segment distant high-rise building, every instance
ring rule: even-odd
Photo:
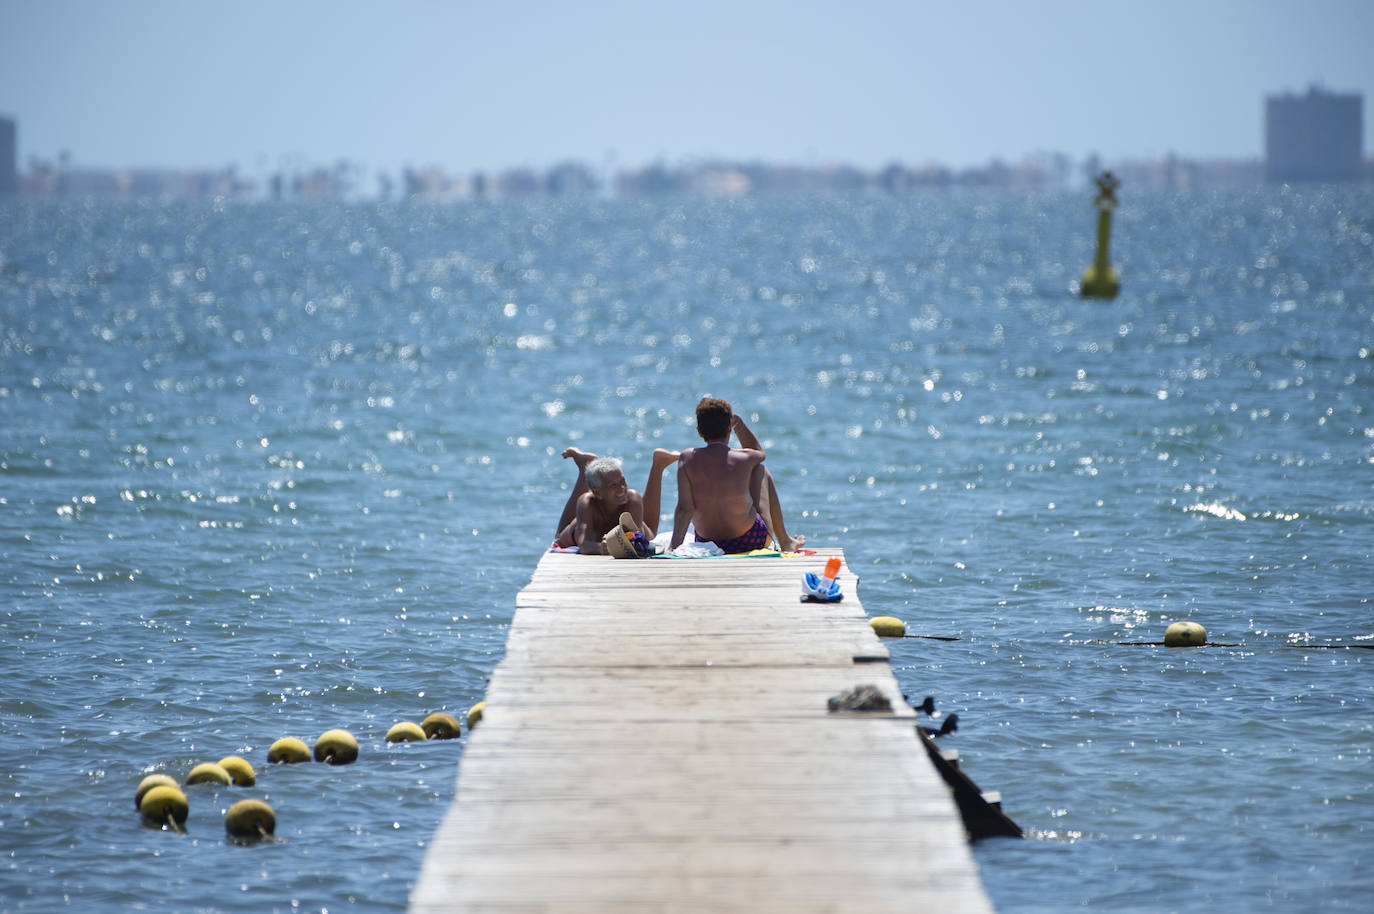
[[[1354,181],[1362,178],[1363,158],[1363,96],[1359,93],[1334,93],[1312,86],[1305,95],[1286,94],[1266,97],[1266,179],[1275,182],[1324,181]]]
[[[0,117],[0,196],[17,194],[18,190],[16,124],[13,119]]]

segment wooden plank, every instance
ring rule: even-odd
[[[989,910],[950,791],[931,765],[887,662],[888,652],[872,633],[846,568],[844,603],[801,603],[800,577],[840,551],[827,549],[813,557],[629,561],[551,554],[543,558],[517,599],[505,657],[492,674],[483,721],[467,739],[454,801],[431,844],[410,902],[412,912],[848,911]],[[828,713],[826,699],[859,684],[873,684],[890,699],[891,713]]]

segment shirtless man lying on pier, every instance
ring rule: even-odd
[[[788,535],[772,476],[763,465],[765,455],[758,440],[739,415],[734,413],[729,402],[718,398],[703,398],[696,407],[697,427],[706,447],[684,449],[680,454],[677,478],[679,494],[670,549],[676,549],[684,541],[689,523],[694,526],[696,541],[712,541],[729,555],[768,547],[770,535],[782,552],[794,552],[804,544],[805,537]],[[730,447],[731,432],[738,436],[741,448]]]
[[[602,540],[611,529],[619,525],[621,512],[629,512],[644,536],[652,541],[659,527],[662,475],[666,467],[678,459],[679,453],[657,448],[652,455],[652,466],[643,494],[628,487],[619,459],[595,455],[569,446],[561,456],[571,458],[578,467],[578,479],[560,517],[554,545],[563,548],[577,546],[580,554],[606,554]]]

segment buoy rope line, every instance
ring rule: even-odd
[[[1374,649],[1373,644],[1320,643],[1282,642],[1277,643],[1265,642],[1225,642],[1207,641],[1205,644],[1195,646],[1216,647],[1234,647],[1255,649],[1270,648],[1333,649]],[[1108,644],[1122,646],[1167,646],[1166,641],[1128,641],[1088,640],[1080,643],[1091,644]]]
[[[1276,648],[1327,649],[1337,650],[1346,649],[1357,649],[1374,650],[1374,644],[1285,642],[1221,642],[1208,640],[1205,644],[1195,646],[1216,647],[1234,647],[1255,649],[1264,648]],[[1067,643],[1126,646],[1168,646],[1166,641],[1121,641],[1098,639],[1088,639],[1076,642],[1071,640]],[[924,635],[907,634],[899,638],[920,639],[944,642],[952,642],[970,640],[960,636]]]
[[[1215,647],[1255,649],[1281,647],[1287,648],[1339,650],[1344,649],[1357,649],[1374,650],[1374,643],[1354,643],[1342,641],[1311,642],[1307,641],[1261,642],[1221,642],[1208,640],[1205,629],[1196,622],[1180,621],[1169,625],[1163,640],[1139,641],[1127,641],[1108,639],[1084,639],[1079,641],[1069,640],[1069,644],[1108,644],[1122,646]],[[875,634],[884,639],[920,639],[947,642],[968,640],[962,636],[957,636],[907,633],[903,620],[888,616],[878,616],[868,620]],[[1364,641],[1373,636],[1355,636]]]
[[[143,777],[135,793],[135,804],[145,825],[188,835],[183,824],[189,811],[189,804],[180,784],[166,773],[154,773]],[[225,828],[230,840],[236,843],[276,842],[274,835],[276,819],[274,810],[264,801],[248,799],[235,803],[225,814]],[[185,779],[185,786],[248,787],[256,785],[256,772],[247,760],[239,756],[226,756],[217,763],[207,762],[195,765]],[[440,712],[429,715],[420,726],[410,722],[398,723],[388,730],[385,738],[387,743],[455,739],[462,733],[459,720],[451,715]],[[358,741],[347,730],[333,729],[322,734],[314,746],[314,761],[334,765],[350,764],[359,757]],[[270,744],[267,755],[268,766],[309,762],[313,754],[303,741],[293,737],[284,737]],[[468,710],[466,717],[469,734],[482,719],[486,701],[479,701]]]

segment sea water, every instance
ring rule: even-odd
[[[868,614],[901,616],[913,637],[888,642],[903,690],[961,718],[948,743],[1029,837],[984,841],[973,848],[989,897],[1000,910],[1364,910],[1374,886],[1374,617],[1374,192],[1364,187],[1313,187],[1218,193],[1122,193],[1111,251],[1123,285],[1116,301],[1082,301],[1073,286],[1092,258],[1095,217],[1086,192],[753,199],[551,199],[422,204],[3,203],[0,219],[0,910],[402,911],[452,790],[463,741],[387,745],[387,728],[440,710],[462,717],[501,656],[515,597],[548,543],[575,476],[565,446],[622,456],[632,485],[642,486],[652,449],[693,444],[693,405],[702,394],[728,397],[763,439],[791,530],[845,550]],[[132,797],[141,778],[241,754],[260,768],[255,789],[192,787],[186,837],[141,827]],[[269,743],[342,726],[360,739],[357,764],[264,767]],[[249,795],[277,810],[279,843],[244,848],[226,841],[222,811]],[[1157,644],[1171,621],[1198,620],[1216,646],[1171,650]]]

